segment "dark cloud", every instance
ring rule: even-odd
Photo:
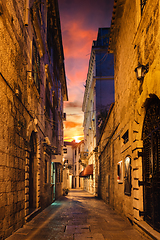
[[[86,29],[98,29],[96,28],[110,26],[112,13],[113,4],[114,0],[81,0],[83,1],[75,0],[59,0],[59,4],[61,16],[61,18],[65,18],[67,20],[77,21],[77,19],[81,19],[81,24],[84,25],[85,30]]]
[[[77,101],[78,102],[65,102],[65,107],[70,108],[81,108],[82,107],[82,103]]]

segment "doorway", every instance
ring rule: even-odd
[[[160,206],[159,202],[160,198],[160,100],[156,97],[154,97],[154,98],[150,100],[148,107],[146,109],[146,115],[144,121],[142,136],[143,136],[143,175],[144,189],[143,187],[144,195],[144,220],[149,224],[155,229],[160,232]]]
[[[37,151],[36,144],[36,135],[33,131],[30,138],[30,146],[29,163],[29,213],[33,212],[36,208],[36,155]]]
[[[55,199],[55,163],[53,162],[51,162],[51,177],[52,191],[52,203]]]

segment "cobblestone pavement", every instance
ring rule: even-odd
[[[26,224],[7,239],[8,240],[90,240],[129,240],[138,240],[149,239],[145,236],[144,236],[139,232],[125,219],[120,216],[106,204],[103,201],[96,198],[84,191],[73,190],[69,192],[68,197],[62,197],[60,200],[56,201],[51,205],[36,216],[36,217]]]

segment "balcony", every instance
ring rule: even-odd
[[[85,166],[83,167],[87,166],[88,162],[87,156],[88,158],[88,152],[81,152],[80,155],[79,163],[83,166]]]

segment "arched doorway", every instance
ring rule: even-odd
[[[146,107],[146,113],[144,121],[142,136],[143,138],[143,165],[144,197],[144,209],[145,215],[144,220],[148,223],[155,229],[160,232],[160,203],[159,205],[160,197],[160,100],[155,96],[152,98],[148,99]]]
[[[36,161],[37,150],[36,137],[36,133],[34,132],[32,132],[30,139],[30,146],[29,163],[29,211],[30,213],[35,210],[36,206],[36,185],[37,179],[36,174],[37,170]]]

